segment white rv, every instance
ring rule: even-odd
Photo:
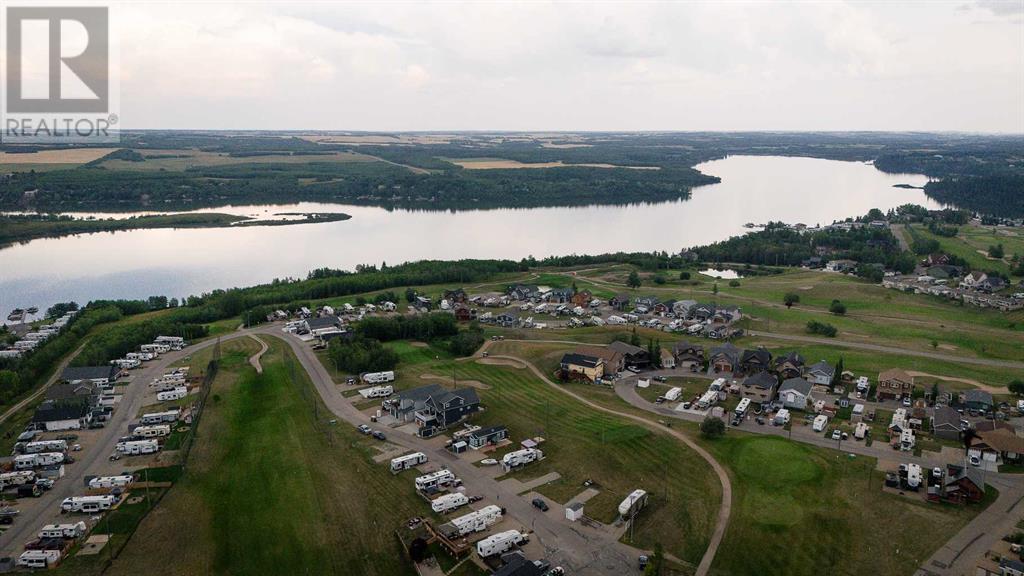
[[[133,369],[141,365],[140,361],[136,359],[129,359],[126,358],[122,359],[111,360],[111,364],[114,365],[123,370]]]
[[[39,538],[59,538],[72,539],[80,537],[85,534],[87,528],[85,522],[74,523],[52,524],[44,525],[38,534]]]
[[[445,468],[419,477],[414,480],[415,485],[417,489],[423,491],[432,489],[449,484],[455,481],[455,477],[453,473]]]
[[[43,569],[51,567],[57,564],[61,558],[61,552],[57,550],[27,550],[18,557],[17,565],[23,567],[33,569]]]
[[[828,416],[822,414],[815,417],[812,428],[814,432],[822,432],[825,428],[828,422]]]
[[[133,475],[120,475],[116,476],[101,476],[90,479],[88,484],[90,488],[94,489],[123,488],[133,483],[134,479]]]
[[[18,471],[0,473],[0,491],[10,486],[18,486],[31,483],[35,481],[35,472],[30,470],[24,470]]]
[[[395,371],[386,371],[382,372],[366,373],[361,376],[362,382],[369,384],[379,384],[389,382],[393,382],[395,379]]]
[[[188,394],[188,388],[181,386],[168,390],[162,391],[157,393],[156,397],[158,401],[171,401],[185,398]]]
[[[483,531],[501,520],[503,514],[502,509],[495,505],[490,505],[481,509],[456,518],[451,521],[457,535],[462,536],[475,532]]]
[[[544,458],[541,450],[533,448],[526,448],[505,454],[502,459],[502,465],[506,468],[512,468],[524,465]]]
[[[854,432],[855,439],[861,440],[865,438],[869,430],[869,428],[867,424],[863,422],[858,422]]]
[[[616,315],[612,315],[607,318],[606,323],[609,325],[623,325],[627,323],[626,319]]]
[[[483,558],[505,553],[512,549],[515,546],[528,542],[528,535],[520,533],[516,530],[509,530],[492,535],[479,541],[476,546],[478,554]]]
[[[139,426],[132,430],[132,436],[136,438],[142,438],[144,439],[168,436],[170,434],[171,430],[170,426],[166,424],[161,425]]]
[[[718,392],[709,390],[702,395],[697,404],[697,408],[701,410],[705,410],[709,408],[717,402],[719,396]]]
[[[673,387],[664,395],[665,399],[669,401],[674,401],[678,400],[682,393],[682,388],[678,387]]]
[[[64,454],[59,452],[44,452],[40,453],[28,454],[15,456],[14,463],[15,470],[26,470],[41,466],[47,466],[55,464],[61,464],[64,460]]]
[[[150,425],[168,422],[175,422],[178,420],[181,410],[175,409],[157,413],[148,413],[143,415],[140,422],[144,425]]]
[[[744,418],[749,408],[751,402],[749,398],[744,398],[740,400],[740,401],[734,411],[735,416],[739,418]]]
[[[70,512],[93,513],[109,509],[116,502],[116,498],[112,495],[102,495],[98,496],[84,496],[67,498],[62,501],[61,508],[63,512]]]
[[[622,501],[618,507],[619,515],[623,518],[628,518],[634,515],[647,505],[648,495],[645,490],[637,489],[632,492]]]
[[[376,386],[360,390],[359,393],[365,398],[385,398],[393,394],[393,386],[389,385],[384,386]]]
[[[44,440],[25,443],[23,447],[26,454],[32,454],[42,452],[65,452],[67,449],[67,441],[62,439],[60,440]]]
[[[915,491],[920,487],[922,479],[922,469],[920,465],[912,463],[907,465],[907,476],[906,481],[908,488]]]
[[[116,447],[117,451],[125,455],[142,455],[155,453],[159,450],[159,446],[157,440],[151,439],[146,440],[128,441],[117,443]]]
[[[912,429],[906,427],[900,434],[900,449],[904,451],[913,451],[915,444],[915,437]]]
[[[427,462],[427,456],[419,451],[415,453],[395,458],[391,460],[391,470],[394,474],[424,463]]]
[[[431,507],[434,512],[441,513],[447,513],[469,503],[468,497],[461,493],[456,492],[443,495],[431,502]]]

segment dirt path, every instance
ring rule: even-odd
[[[479,389],[490,389],[490,386],[477,380],[469,380],[457,379],[454,385],[464,385]],[[451,381],[449,378],[427,373],[428,374],[421,374],[418,378],[425,380],[433,380],[445,382]]]
[[[958,382],[971,385],[988,392],[992,394],[1003,394],[1007,393],[1006,387],[997,387],[984,384],[976,380],[972,379],[952,377],[938,375],[925,372],[915,371],[907,371],[907,374],[914,377],[920,377],[935,378],[940,380]]]
[[[709,573],[711,565],[726,531],[731,513],[732,495],[732,487],[727,471],[712,455],[686,435],[670,428],[660,427],[645,418],[633,414],[620,412],[594,403],[584,397],[566,389],[551,380],[538,368],[530,362],[521,358],[510,356],[495,355],[488,358],[512,360],[523,364],[538,378],[554,389],[569,396],[595,410],[631,420],[653,431],[669,434],[682,442],[708,462],[717,475],[722,487],[722,502],[719,510],[718,519],[707,549],[695,572],[695,576],[705,576]],[[477,353],[479,361],[485,359],[479,355],[489,347],[492,341],[487,341]]]
[[[262,374],[263,370],[259,359],[267,352],[269,348],[266,342],[265,342],[258,337],[250,334],[250,337],[261,345],[261,350],[249,358],[249,363],[254,367],[258,374]]]

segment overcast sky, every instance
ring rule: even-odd
[[[115,33],[121,44],[121,114],[125,128],[428,130],[929,130],[1024,132],[1024,0],[988,1],[955,0],[943,2],[868,2],[454,3],[136,3],[115,5]]]

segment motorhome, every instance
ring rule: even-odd
[[[157,441],[153,439],[148,440],[126,441],[117,443],[116,450],[125,455],[143,455],[156,453],[159,449],[159,445]]]
[[[697,404],[697,408],[701,410],[705,410],[709,408],[717,402],[720,394],[716,391],[709,390],[702,395]]]
[[[899,445],[900,449],[904,451],[913,451],[915,444],[915,437],[912,429],[908,428],[900,432]]]
[[[0,473],[0,490],[6,489],[8,487],[34,483],[36,475],[34,471],[28,470],[22,470],[20,471],[16,471]]]
[[[68,450],[67,441],[62,439],[57,440],[45,440],[29,442],[22,445],[23,451],[26,454],[32,454],[42,452],[64,452]]]
[[[169,390],[165,390],[157,393],[156,397],[158,401],[171,401],[185,398],[188,394],[188,389],[182,385]]]
[[[86,496],[72,497],[64,499],[61,504],[62,511],[67,512],[93,513],[109,509],[116,503],[116,497],[112,495],[101,495],[97,496]]]
[[[61,552],[58,550],[26,550],[18,557],[17,564],[19,566],[31,569],[45,569],[56,565],[61,560]]]
[[[169,346],[174,350],[181,350],[186,344],[184,338],[176,336],[157,336],[153,343],[161,344],[165,344]]]
[[[421,491],[425,491],[449,484],[453,483],[456,479],[453,473],[445,468],[419,477],[414,480],[416,488]]]
[[[130,359],[124,358],[122,359],[111,360],[111,364],[114,365],[123,370],[128,370],[136,368],[140,366],[141,362],[136,359]]]
[[[861,440],[865,438],[869,430],[869,428],[867,424],[863,422],[858,422],[855,428],[854,435],[855,439]]]
[[[162,412],[144,414],[141,419],[141,423],[144,425],[150,425],[168,422],[176,422],[180,415],[180,410],[175,409]]]
[[[668,392],[664,394],[664,398],[669,401],[674,401],[678,400],[682,393],[682,388],[678,387],[672,387]]]
[[[823,414],[814,417],[812,428],[814,432],[823,432],[828,422],[828,417]]]
[[[385,398],[393,394],[393,386],[389,385],[384,386],[376,386],[360,390],[359,393],[365,398]]]
[[[623,325],[627,323],[626,319],[622,317],[616,315],[612,315],[607,318],[606,323],[610,325]]]
[[[773,420],[773,424],[780,426],[783,426],[789,423],[790,419],[790,413],[788,409],[783,408],[779,410],[775,414]]]
[[[515,451],[505,454],[502,459],[502,464],[506,469],[521,466],[539,460],[543,459],[543,452],[535,448],[525,448],[520,450]]]
[[[379,384],[389,382],[393,382],[395,379],[395,371],[385,371],[381,372],[365,373],[361,375],[361,378],[364,383],[371,384]]]
[[[391,460],[391,470],[394,474],[424,463],[427,462],[427,456],[421,452],[417,452],[415,453],[395,458]]]
[[[495,534],[481,540],[476,544],[477,552],[481,558],[485,558],[507,552],[516,546],[528,542],[528,535],[515,530],[510,530]]]
[[[744,398],[740,400],[740,401],[734,411],[735,416],[739,418],[743,418],[745,417],[751,403],[750,398]]]
[[[93,489],[123,488],[133,483],[135,477],[125,474],[127,475],[107,476],[102,476],[91,478],[88,483],[88,486]]]
[[[170,347],[166,345],[160,344],[144,344],[139,347],[140,352],[149,353],[157,355],[170,351]]]
[[[456,492],[443,495],[431,502],[431,507],[434,512],[441,513],[447,513],[469,503],[468,497],[461,493]]]
[[[73,539],[78,538],[85,534],[87,527],[85,522],[80,522],[74,523],[48,524],[43,526],[38,535],[39,538],[56,538]]]
[[[920,465],[912,463],[908,463],[906,467],[907,476],[906,477],[906,482],[907,488],[915,491],[919,489],[922,479],[922,469]]]
[[[642,489],[637,489],[632,492],[619,504],[618,509],[619,514],[623,519],[631,517],[641,510],[647,504],[648,496],[647,492]]]
[[[717,378],[710,384],[708,390],[717,392],[721,391],[725,389],[728,381],[724,378]]]
[[[162,437],[170,435],[171,431],[170,425],[164,424],[159,424],[161,425],[139,426],[133,429],[131,433],[132,437],[145,439]]]
[[[463,536],[475,532],[483,531],[501,520],[504,511],[496,505],[490,505],[478,510],[454,519],[451,522],[455,536]]]

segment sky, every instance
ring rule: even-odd
[[[123,128],[409,131],[488,130],[563,131],[642,130],[838,130],[1024,132],[1024,0],[954,0],[943,2],[506,2],[322,2],[318,3],[208,2],[138,2],[113,4],[113,35],[119,45],[120,113]]]

